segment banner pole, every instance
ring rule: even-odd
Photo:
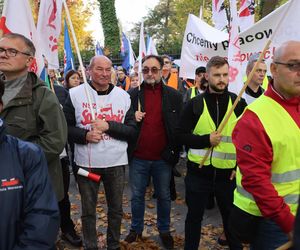
[[[75,32],[71,19],[67,4],[66,5],[66,0],[63,0],[63,3],[70,29],[71,29],[71,31],[74,43],[80,66],[82,70],[83,79],[84,81],[85,93],[89,104],[92,117],[93,120],[95,120],[95,113],[92,104],[91,98],[88,87],[89,87],[87,81],[86,75],[83,64],[82,59],[79,48]]]
[[[240,91],[238,96],[232,106],[226,117],[225,117],[223,121],[220,125],[217,130],[220,134],[223,130],[234,110],[240,100],[240,99],[244,93],[258,66],[261,62],[265,53],[268,49],[273,39],[279,28],[287,13],[290,8],[291,4],[294,0],[292,0],[287,4],[289,4],[286,9],[278,23],[279,25],[277,25],[275,30],[272,34],[271,38],[267,41],[264,48],[255,64],[250,73],[243,87]],[[210,147],[207,151],[199,165],[199,168],[202,168],[211,151],[213,147]]]

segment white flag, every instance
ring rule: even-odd
[[[212,19],[216,29],[223,30],[225,29],[228,23],[226,13],[224,2],[224,0],[213,0],[212,3]]]
[[[243,86],[242,74],[241,51],[239,39],[239,29],[238,31],[239,23],[239,17],[238,19],[236,0],[230,0],[230,4],[231,18],[229,34],[228,60],[229,64],[229,85],[228,87],[229,91],[236,93],[238,95]]]
[[[152,38],[153,37],[149,37],[147,45],[147,50],[146,54],[149,55],[158,55],[158,53],[156,49],[155,43]]]
[[[4,3],[2,15],[0,23],[0,28],[3,32],[3,34],[12,33],[18,33],[23,35],[32,41],[35,46],[36,50],[35,59],[32,64],[29,70],[35,72],[39,77],[44,67],[44,62],[40,48],[35,25],[34,22],[30,5],[28,0],[6,0]]]
[[[139,68],[138,72],[141,73],[142,67],[142,60],[146,55],[146,49],[144,35],[144,24],[142,21],[141,25],[140,30],[139,49],[139,59],[138,57],[139,63]]]
[[[62,0],[40,0],[40,4],[37,27],[37,32],[41,44],[42,52],[45,56],[48,61],[48,69],[59,69],[58,50],[58,42],[61,31],[61,20],[62,4]]]
[[[241,0],[241,4],[239,12],[239,16],[240,18],[239,22],[240,30],[241,32],[245,30],[254,25],[255,21],[255,0]]]

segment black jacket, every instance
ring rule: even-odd
[[[161,155],[164,160],[173,166],[178,162],[179,158],[179,153],[181,148],[179,143],[175,139],[175,132],[178,125],[179,119],[183,104],[182,101],[182,96],[179,92],[172,88],[162,83],[162,105],[163,121],[165,126],[167,138],[167,145]],[[141,111],[144,112],[144,83],[142,83],[139,92],[139,88],[130,89],[128,92],[130,95],[134,112],[138,110],[138,100],[140,100],[141,106]],[[137,139],[130,150],[130,155],[132,156],[134,149],[138,147],[137,143]],[[139,122],[138,125],[139,132],[140,132],[143,122]]]
[[[224,117],[227,111],[229,98],[231,98],[233,104],[237,97],[237,95],[226,90],[225,90],[223,94],[218,94],[210,93],[208,88],[205,92],[195,97],[187,102],[182,113],[177,131],[176,139],[181,143],[185,145],[189,148],[200,149],[207,148],[211,147],[210,140],[210,134],[202,135],[195,135],[190,131],[193,131],[199,119],[202,114],[204,105],[203,98],[205,99],[209,113],[217,128],[220,124]],[[241,115],[247,105],[244,99],[242,98],[237,105],[234,112],[237,117]],[[188,167],[196,163],[189,162]]]
[[[32,143],[22,141],[14,137],[5,134],[2,121],[0,118],[0,212],[0,250],[22,250],[29,250],[52,249],[56,240],[59,228],[59,213],[57,200],[50,181],[47,164],[45,156],[40,147]]]

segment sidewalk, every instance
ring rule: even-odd
[[[184,235],[184,223],[187,209],[184,200],[185,191],[184,186],[185,164],[185,160],[181,159],[176,168],[182,173],[182,177],[175,178],[177,193],[177,200],[172,202],[171,225],[171,229],[175,242],[175,249],[183,249]],[[156,200],[152,198],[152,193],[147,191],[146,198],[145,227],[143,234],[144,237],[143,241],[137,243],[133,243],[129,245],[122,241],[122,249],[131,250],[154,250],[163,249],[160,241],[156,227]],[[228,249],[221,246],[216,241],[219,236],[222,233],[221,218],[217,207],[213,208],[215,209],[205,211],[203,222],[201,245],[199,249],[204,250],[215,249]],[[100,245],[98,246],[105,250],[107,220],[106,211],[106,203],[103,185],[100,185],[98,196],[97,217],[98,237]],[[80,215],[81,211],[80,197],[73,176],[71,176],[71,182],[69,191],[71,203],[71,211],[73,220],[76,224],[76,229],[82,236],[81,229]],[[130,206],[130,190],[128,182],[128,167],[126,170],[126,180],[123,198],[123,207],[124,213],[121,230],[121,239],[123,240],[129,232],[131,215]],[[84,249],[73,247],[62,240],[59,240],[57,245],[59,249],[69,250]]]

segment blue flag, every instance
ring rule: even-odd
[[[99,41],[98,40],[95,48],[95,55],[104,55],[103,51],[100,45]]]
[[[70,39],[68,31],[68,29],[67,24],[65,19],[64,21],[64,74],[66,74],[69,70],[74,69],[75,69],[74,64],[74,60],[71,46]]]
[[[122,33],[122,42],[121,55],[123,58],[123,60],[122,67],[126,69],[127,72],[129,72],[131,66],[133,66],[134,62],[134,57],[132,60],[132,50],[130,42],[124,33]]]

